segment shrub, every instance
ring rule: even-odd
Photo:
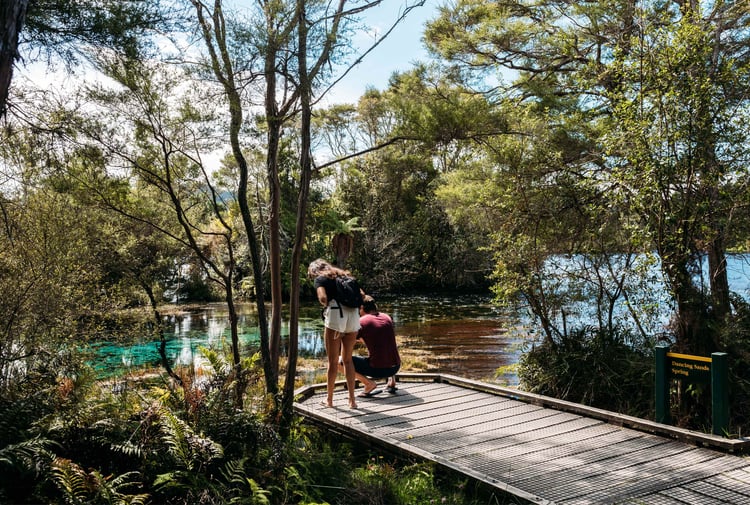
[[[651,345],[636,342],[627,330],[608,331],[588,326],[573,330],[552,341],[534,347],[522,355],[518,369],[519,380],[522,388],[535,393],[635,416],[648,417],[652,410],[654,394],[653,373],[653,349]]]

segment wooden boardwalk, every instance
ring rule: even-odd
[[[402,453],[430,460],[482,481],[504,492],[532,503],[563,504],[648,504],[673,505],[750,504],[750,460],[740,455],[750,447],[750,440],[734,440],[677,429],[656,423],[527,393],[451,376],[427,374],[401,374],[396,396],[385,392],[370,398],[358,398],[358,409],[348,409],[345,391],[337,387],[333,408],[322,407],[321,402],[325,397],[325,385],[301,388],[295,408],[299,414],[347,435]]]

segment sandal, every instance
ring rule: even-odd
[[[378,388],[375,388],[369,392],[363,392],[358,394],[357,396],[360,397],[365,398],[369,398],[382,392],[382,390]]]

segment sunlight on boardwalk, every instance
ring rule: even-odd
[[[294,406],[298,413],[333,429],[390,449],[430,460],[478,479],[500,490],[535,503],[588,504],[750,504],[750,460],[727,452],[745,450],[746,441],[731,441],[710,435],[697,434],[607,412],[449,376],[413,374],[401,376],[397,395],[382,393],[371,398],[358,398],[358,409],[348,409],[345,391],[337,389],[333,408],[322,407],[326,388],[315,386],[299,391],[301,400]]]

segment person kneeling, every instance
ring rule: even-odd
[[[360,328],[356,338],[363,341],[368,351],[368,356],[352,356],[355,372],[355,376],[364,386],[364,392],[358,395],[362,397],[368,397],[382,392],[377,388],[377,384],[373,379],[389,378],[386,384],[388,392],[395,394],[396,389],[395,375],[400,368],[401,362],[397,347],[394,324],[390,316],[379,311],[374,299],[369,295],[364,297],[363,304],[360,308]]]

